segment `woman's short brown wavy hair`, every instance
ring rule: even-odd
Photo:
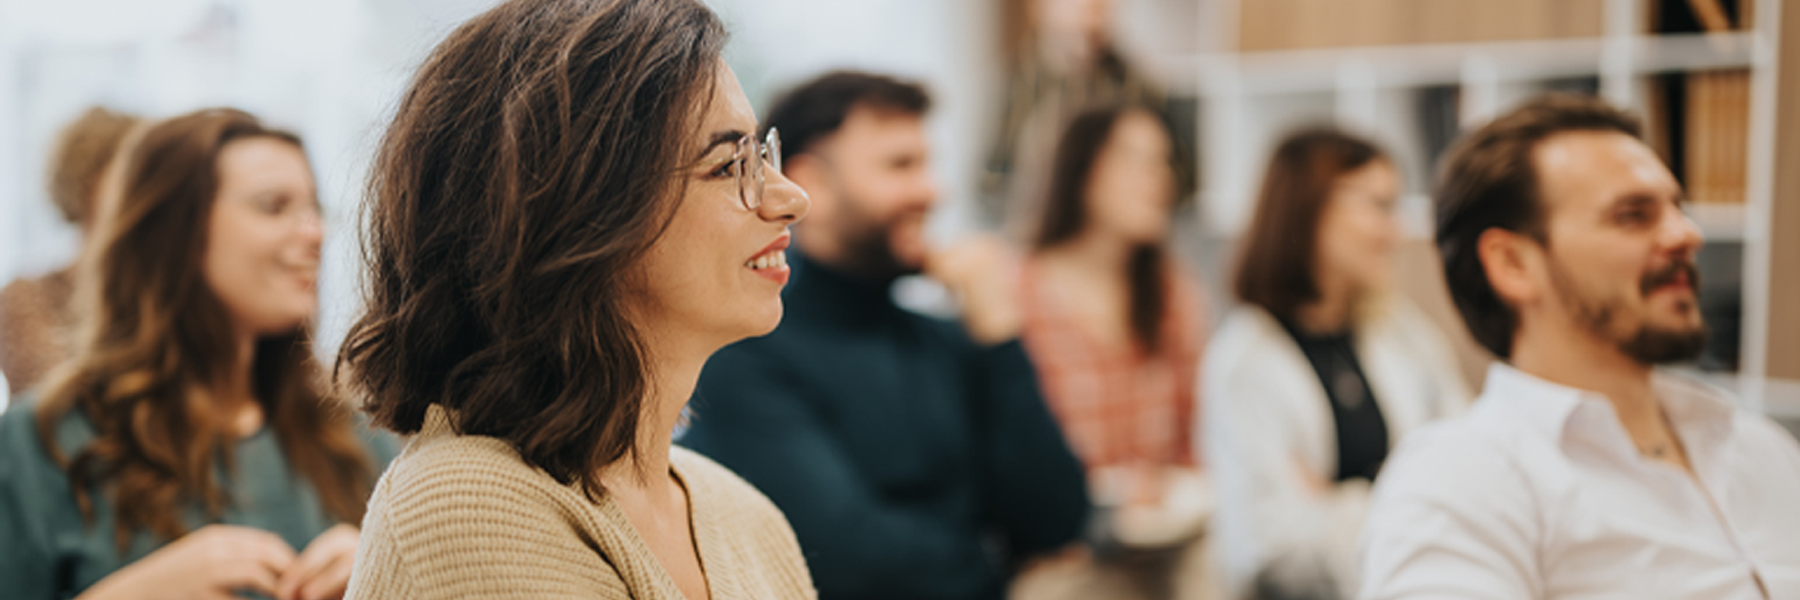
[[[435,49],[415,77],[381,143],[368,185],[365,311],[351,329],[338,359],[339,373],[377,422],[400,433],[417,432],[431,404],[451,408],[457,432],[505,439],[529,463],[598,497],[600,468],[634,455],[649,381],[642,333],[628,316],[629,269],[664,231],[680,193],[679,167],[691,163],[694,136],[720,64],[725,32],[715,14],[695,0],[510,0],[462,25]]]

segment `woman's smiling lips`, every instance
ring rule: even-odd
[[[775,241],[767,246],[746,262],[744,266],[757,274],[778,284],[784,284],[789,280],[790,272],[784,250],[789,246],[791,239],[791,234],[784,231]]]

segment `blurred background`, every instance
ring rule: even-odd
[[[1402,256],[1401,282],[1454,336],[1462,333],[1442,295],[1428,244],[1429,182],[1436,159],[1458,132],[1544,89],[1600,94],[1646,116],[1652,140],[1694,197],[1693,215],[1709,236],[1703,259],[1706,310],[1716,332],[1707,355],[1695,368],[1742,392],[1747,403],[1781,415],[1800,414],[1800,312],[1783,309],[1800,303],[1800,240],[1787,239],[1800,208],[1800,152],[1791,149],[1797,115],[1776,110],[1797,103],[1794,49],[1794,9],[1777,0],[734,0],[711,1],[734,29],[729,58],[754,102],[763,105],[785,87],[830,68],[852,66],[924,81],[939,100],[929,124],[944,201],[931,226],[940,240],[976,229],[1003,229],[1028,189],[1009,180],[1046,136],[1034,114],[1062,90],[1020,90],[1030,66],[1088,46],[1110,48],[1120,60],[1119,72],[1104,73],[1148,90],[1161,100],[1198,178],[1197,194],[1180,221],[1175,244],[1209,289],[1209,306],[1225,306],[1219,291],[1274,139],[1301,125],[1334,124],[1381,142],[1398,160],[1405,190],[1401,212],[1412,242]],[[92,105],[158,118],[214,104],[242,107],[305,137],[330,219],[317,350],[332,353],[354,306],[354,208],[378,126],[424,53],[455,24],[493,4],[487,0],[71,0],[52,3],[0,0],[0,282],[54,270],[74,257],[79,234],[46,199],[45,162],[59,127]],[[1485,358],[1466,343],[1465,373],[1478,381]]]
[[[1198,194],[1177,235],[1179,249],[1215,292],[1251,208],[1262,164],[1277,137],[1299,126],[1330,123],[1369,136],[1396,155],[1406,187],[1401,211],[1413,243],[1401,283],[1458,334],[1430,268],[1428,184],[1435,160],[1463,126],[1481,121],[1532,94],[1551,89],[1601,94],[1646,116],[1653,142],[1694,196],[1693,214],[1706,231],[1706,304],[1716,336],[1698,367],[1747,393],[1745,401],[1780,412],[1795,404],[1800,373],[1799,318],[1774,309],[1800,301],[1800,262],[1770,218],[1798,211],[1790,180],[1799,155],[1778,153],[1779,104],[1795,81],[1780,79],[1780,24],[1757,13],[1780,13],[1779,2],[1746,0],[1048,0],[1062,16],[1025,23],[1023,0],[957,1],[713,0],[734,31],[728,57],[755,103],[826,69],[852,66],[924,81],[939,99],[930,125],[945,208],[934,215],[933,233],[943,239],[972,229],[1003,228],[1016,203],[1006,146],[1033,147],[1031,97],[1018,101],[1018,68],[1054,37],[1104,36],[1134,79],[1162,96],[1198,178]],[[454,25],[493,4],[485,0],[209,0],[28,2],[0,1],[0,281],[45,272],[73,258],[78,235],[46,199],[45,160],[59,127],[93,104],[154,117],[215,105],[237,105],[305,137],[330,218],[319,342],[321,354],[335,349],[353,305],[354,207],[377,129],[424,52]],[[1471,350],[1465,370],[1479,378],[1483,359]]]
[[[1768,413],[1800,436],[1800,109],[1800,3],[1777,0],[707,0],[733,30],[727,58],[759,110],[789,87],[836,67],[862,69],[922,82],[932,93],[932,164],[943,195],[929,227],[938,242],[985,230],[1014,236],[1044,190],[1046,154],[1068,109],[1095,98],[1126,98],[1152,106],[1172,126],[1185,180],[1196,184],[1176,218],[1172,246],[1205,294],[1206,318],[1216,323],[1231,309],[1228,278],[1270,154],[1279,139],[1300,128],[1327,124],[1375,141],[1391,155],[1403,184],[1398,212],[1405,239],[1396,264],[1397,286],[1456,344],[1460,374],[1479,390],[1489,357],[1472,341],[1450,304],[1431,242],[1430,187],[1438,159],[1458,134],[1546,90],[1598,95],[1642,115],[1654,146],[1691,195],[1690,213],[1709,240],[1700,255],[1703,308],[1713,333],[1703,358],[1678,368],[1738,393],[1746,407]],[[80,234],[48,198],[47,165],[61,127],[94,105],[156,119],[214,105],[242,108],[303,137],[316,174],[327,221],[315,352],[332,357],[357,307],[357,215],[363,184],[377,136],[420,60],[451,28],[495,3],[491,0],[0,0],[0,283],[60,270],[77,255]],[[925,283],[918,293],[915,303],[929,308],[934,293]]]
[[[0,282],[59,268],[75,256],[78,231],[60,218],[45,189],[46,161],[61,127],[92,105],[160,118],[207,106],[239,106],[305,138],[330,219],[320,333],[322,353],[336,347],[350,309],[355,202],[379,127],[423,55],[454,26],[495,3],[488,0],[330,0],[319,2],[244,0],[175,0],[151,3],[117,0],[46,3],[0,0]],[[720,0],[708,3],[732,26],[731,62],[758,109],[784,87],[837,66],[888,72],[925,82],[939,100],[931,125],[938,154],[935,163],[949,205],[934,225],[946,235],[973,226],[972,205],[998,98],[1002,93],[999,5],[982,2],[875,0]],[[1195,3],[1191,0],[1130,0],[1115,9],[1145,56],[1180,57],[1194,52]]]

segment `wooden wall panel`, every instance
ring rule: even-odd
[[[1773,176],[1775,177],[1770,228],[1771,236],[1769,294],[1768,376],[1800,381],[1800,110],[1795,110],[1800,104],[1800,4],[1782,6],[1781,14],[1778,86],[1775,115],[1776,137]]]

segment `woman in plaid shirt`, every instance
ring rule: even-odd
[[[1150,110],[1129,106],[1109,106],[1086,111],[1071,121],[1058,148],[1042,218],[1022,274],[1025,319],[1023,341],[1037,368],[1043,393],[1072,447],[1085,464],[1099,513],[1092,541],[1102,570],[1130,564],[1129,590],[1106,589],[1112,596],[1166,597],[1186,585],[1173,579],[1195,539],[1204,520],[1194,440],[1197,377],[1204,323],[1198,283],[1171,259],[1168,247],[1171,213],[1180,194],[1174,146],[1166,124]],[[1108,560],[1122,552],[1133,560]]]

